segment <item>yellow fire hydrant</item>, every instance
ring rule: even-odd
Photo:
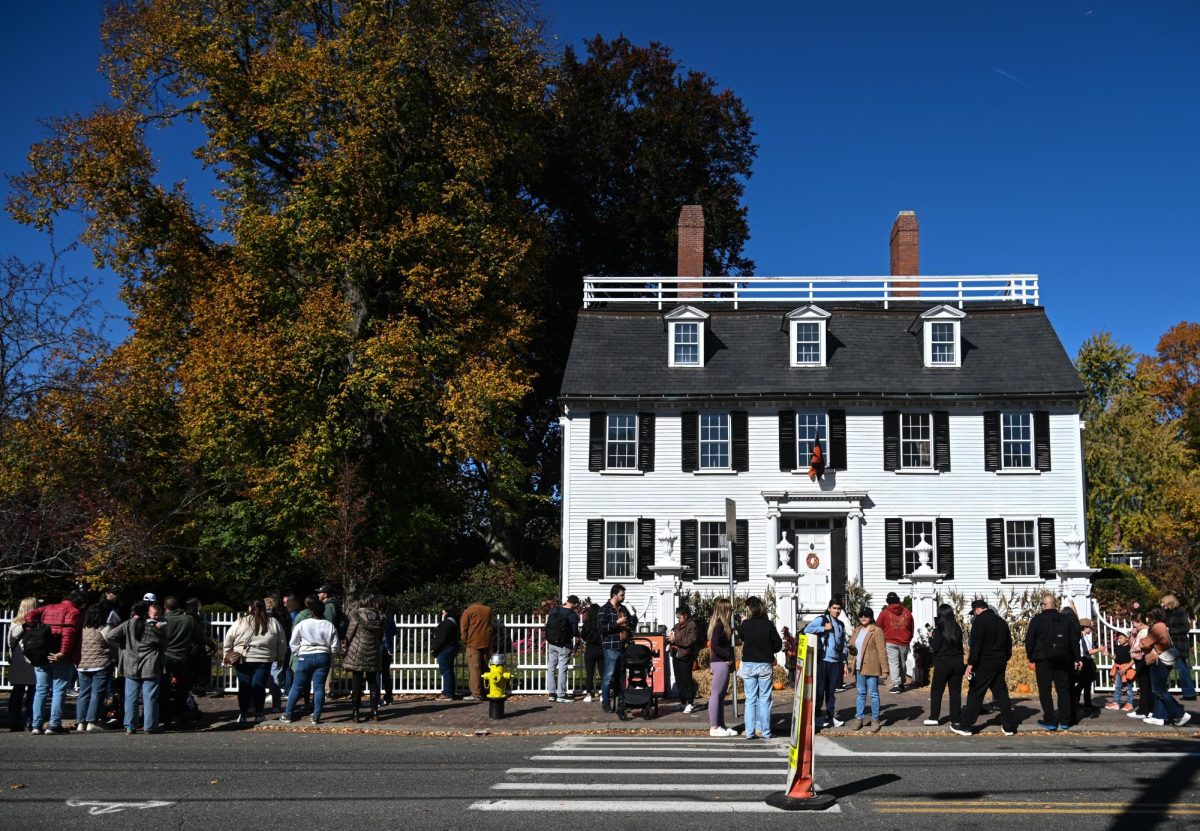
[[[498,653],[492,655],[489,662],[489,670],[482,676],[488,687],[487,699],[489,704],[489,719],[502,719],[504,715],[504,705],[508,695],[508,687],[512,674],[504,669],[504,656]]]

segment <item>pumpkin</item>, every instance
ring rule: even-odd
[[[1031,692],[1031,686],[1027,683],[1022,682],[1017,684],[1017,692],[1023,694],[1027,694]]]
[[[784,682],[778,680],[773,683],[773,689],[778,691],[779,690],[783,690],[785,686]]]

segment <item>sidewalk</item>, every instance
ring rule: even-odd
[[[590,732],[693,733],[708,735],[708,713],[702,702],[693,714],[683,714],[674,700],[660,702],[660,716],[649,721],[638,716],[622,723],[615,714],[603,714],[599,700],[587,704],[580,698],[569,704],[552,703],[540,696],[513,696],[506,703],[504,720],[489,720],[487,702],[462,701],[446,702],[431,696],[410,696],[381,709],[379,722],[351,723],[348,699],[327,700],[321,725],[311,726],[306,715],[290,726],[279,723],[276,716],[269,716],[257,728],[316,732],[331,731],[397,732],[401,734],[474,735],[482,731],[497,734],[585,733]],[[884,691],[881,696],[882,735],[928,736],[950,734],[944,701],[942,723],[936,727],[921,724],[928,714],[929,687],[922,687],[894,695]],[[1069,731],[1074,734],[1157,736],[1200,738],[1200,708],[1192,707],[1193,720],[1183,728],[1151,726],[1122,712],[1103,709],[1108,697],[1095,696],[1101,710],[1087,714]],[[1012,700],[1020,723],[1019,734],[1046,734],[1036,723],[1041,714],[1036,697],[1025,697]],[[792,689],[774,692],[772,719],[775,736],[787,736],[792,706]],[[231,722],[236,716],[235,697],[201,699],[202,709],[218,722]],[[853,716],[854,689],[838,692],[838,717],[849,723]],[[982,716],[977,725],[985,735],[1001,736],[998,713]],[[821,730],[821,734],[833,737],[857,734],[845,727]],[[726,724],[741,728],[743,718],[734,719],[730,705],[726,705]]]

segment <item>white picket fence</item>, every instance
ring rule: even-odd
[[[515,694],[546,694],[547,647],[544,637],[544,617],[539,615],[508,615],[495,618],[495,640],[493,651],[504,652],[506,669],[513,674],[510,691]],[[441,677],[435,656],[429,652],[433,634],[440,620],[439,615],[397,615],[390,670],[393,691],[398,694],[440,693]],[[9,677],[9,645],[8,632],[13,610],[0,610],[0,690],[12,689]],[[214,665],[209,687],[212,691],[236,692],[238,682],[234,670]],[[223,643],[226,634],[239,616],[226,613],[208,617],[209,635],[219,644]],[[460,649],[456,664],[456,675],[459,689],[465,689],[468,677],[464,650]],[[576,673],[582,674],[582,655],[574,655],[569,665],[571,684],[575,686]],[[349,679],[335,672],[335,688],[349,688]]]
[[[1110,691],[1114,689],[1113,677],[1111,671],[1113,664],[1112,657],[1118,634],[1131,632],[1133,621],[1110,616],[1096,607],[1093,610],[1094,623],[1093,632],[1094,646],[1104,646],[1109,654],[1098,653],[1095,657],[1099,677],[1095,686],[1095,690]],[[1194,628],[1190,630],[1186,653],[1181,646],[1179,652],[1184,653],[1194,681],[1200,681],[1200,663],[1197,659],[1198,649],[1200,645],[1200,629]],[[1177,681],[1170,688],[1171,692],[1180,693],[1181,689]]]

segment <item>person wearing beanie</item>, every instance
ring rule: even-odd
[[[969,654],[965,675],[969,683],[967,701],[962,711],[961,723],[950,723],[951,732],[961,735],[973,735],[975,722],[980,712],[985,694],[991,690],[993,702],[1000,708],[1002,728],[1005,735],[1016,735],[1017,720],[1008,694],[1005,671],[1012,652],[1012,637],[1008,624],[990,609],[985,600],[977,599],[972,604],[973,619],[969,640]]]
[[[888,604],[878,617],[878,626],[882,631],[885,639],[889,671],[892,680],[891,693],[897,694],[903,691],[911,642],[914,636],[915,628],[912,613],[903,605],[895,592],[889,592],[886,599]]]

